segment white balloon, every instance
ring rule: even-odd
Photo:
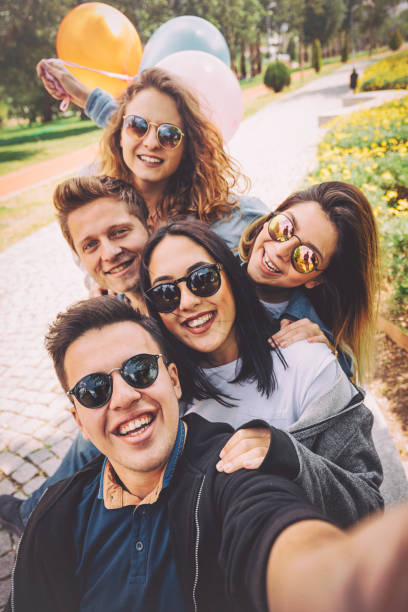
[[[215,56],[205,52],[192,50],[177,52],[162,59],[157,66],[176,74],[186,82],[195,92],[200,101],[202,109],[207,118],[213,122],[221,132],[225,141],[230,140],[239,126],[243,113],[243,102],[242,91],[235,75],[227,65]]]

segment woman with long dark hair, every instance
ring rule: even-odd
[[[281,351],[272,349],[267,340],[273,331],[274,323],[256,297],[252,284],[224,242],[205,225],[195,220],[174,221],[158,230],[148,241],[142,257],[140,282],[151,315],[158,320],[176,352],[187,412],[194,411],[211,421],[226,421],[236,428],[253,419],[261,418],[270,424],[271,441],[266,462],[263,467],[292,478],[303,486],[311,499],[343,526],[382,505],[379,489],[381,468],[371,437],[372,415],[362,402],[362,396],[343,373],[335,357],[325,344],[296,343]],[[214,394],[198,399],[195,388],[198,373],[222,395],[222,403]]]
[[[341,364],[349,375],[351,357],[354,361],[354,370],[358,380],[362,381],[369,371],[374,352],[373,347],[379,284],[378,236],[375,219],[370,205],[363,193],[355,186],[340,182],[327,182],[318,184],[290,196],[271,213],[258,219],[244,231],[240,245],[240,256],[247,265],[247,272],[256,285],[257,294],[267,308],[274,316],[294,320],[306,317],[318,324],[335,347],[341,351]],[[290,325],[274,336],[281,345],[297,339],[301,325]]]

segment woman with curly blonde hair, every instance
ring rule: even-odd
[[[238,198],[231,193],[241,179],[246,187],[247,179],[240,174],[236,162],[224,152],[222,135],[215,126],[205,118],[194,95],[180,79],[158,68],[152,68],[142,72],[135,82],[131,84],[119,99],[118,109],[110,119],[102,140],[102,170],[106,174],[120,178],[134,184],[145,198],[151,214],[163,220],[177,213],[189,213],[210,224],[225,217],[237,206]],[[164,142],[161,130],[164,124],[156,125],[165,120],[169,121]],[[173,158],[163,172],[167,159],[162,160],[164,156]],[[148,153],[154,157],[147,159],[142,153]],[[151,118],[154,113],[157,123],[153,123]]]
[[[258,198],[235,194],[245,190],[249,182],[240,172],[237,163],[225,152],[221,133],[205,116],[193,91],[177,76],[155,67],[142,71],[117,101],[101,89],[88,90],[61,64],[53,60],[42,60],[36,70],[50,94],[59,97],[43,74],[45,69],[59,82],[75,103],[85,108],[85,112],[99,125],[106,128],[101,143],[101,173],[121,179],[133,185],[144,199],[148,207],[150,228],[154,229],[176,215],[191,215],[210,225],[227,243],[231,249],[237,249],[241,233],[248,224],[269,210]]]

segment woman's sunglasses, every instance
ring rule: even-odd
[[[138,139],[144,138],[152,125],[156,128],[156,136],[160,146],[166,149],[176,149],[182,141],[184,134],[181,129],[174,125],[167,123],[158,124],[151,122],[140,116],[136,115],[128,115],[124,117],[124,128]]]
[[[284,242],[289,240],[293,237],[296,237],[300,244],[294,247],[291,256],[291,261],[292,265],[296,271],[303,274],[310,273],[314,271],[319,271],[318,264],[318,257],[313,249],[303,244],[298,236],[294,232],[294,227],[290,218],[281,213],[273,216],[268,223],[268,232],[273,241]]]
[[[135,388],[142,389],[149,387],[154,383],[158,375],[158,359],[164,355],[159,354],[155,355],[149,354],[138,354],[127,359],[120,368],[114,368],[108,373],[99,372],[89,374],[80,379],[72,389],[66,393],[75,397],[84,407],[93,409],[102,407],[109,401],[112,395],[113,383],[112,372],[118,370],[126,383]]]
[[[220,271],[222,268],[221,264],[207,264],[196,269],[189,274],[174,281],[158,284],[146,291],[146,296],[157,312],[164,313],[170,313],[180,306],[181,293],[178,285],[185,280],[188,289],[195,295],[201,297],[208,297],[215,294],[219,290],[221,283],[221,278]]]

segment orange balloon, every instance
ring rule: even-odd
[[[141,42],[137,31],[128,18],[115,8],[107,4],[96,2],[92,2],[78,5],[65,16],[58,29],[56,44],[58,58],[94,69],[131,76],[135,76],[139,68],[143,51]],[[110,77],[89,70],[66,66],[85,86],[91,89],[99,87],[109,92],[116,97],[128,86],[129,82]]]

